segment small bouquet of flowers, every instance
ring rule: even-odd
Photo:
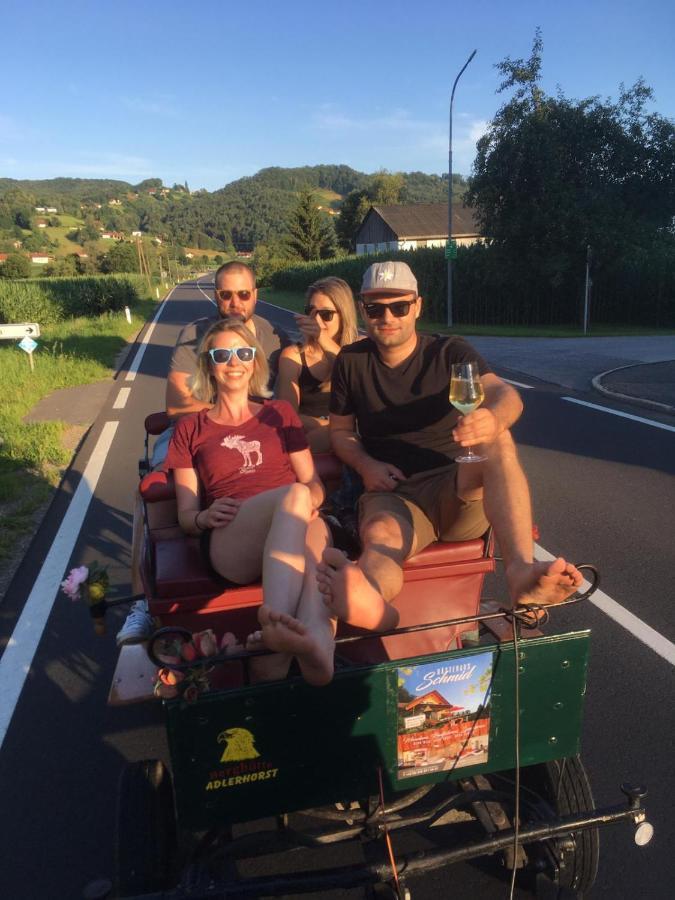
[[[101,635],[105,633],[105,596],[110,583],[106,567],[94,561],[89,567],[83,566],[73,568],[61,585],[63,591],[73,602],[83,598],[87,603],[94,622],[94,627],[96,634]]]
[[[188,702],[194,702],[200,694],[208,691],[210,687],[209,672],[214,668],[206,665],[200,665],[184,670],[171,669],[170,665],[178,665],[216,656],[222,650],[232,646],[233,634],[225,634],[219,647],[217,637],[211,628],[192,634],[190,641],[178,637],[167,642],[158,655],[161,660],[167,663],[166,667],[158,669],[154,686],[155,696],[165,699],[180,697]]]

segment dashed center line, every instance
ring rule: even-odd
[[[131,389],[130,387],[122,387],[119,392],[113,404],[113,409],[123,409],[126,405]]]

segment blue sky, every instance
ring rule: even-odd
[[[447,171],[448,97],[455,76],[473,48],[479,52],[462,77],[455,99],[453,125],[454,171],[469,174],[476,140],[503,101],[494,64],[505,57],[528,57],[537,24],[543,29],[543,88],[552,93],[559,86],[568,97],[617,96],[620,81],[629,86],[641,75],[655,91],[655,111],[675,119],[675,4],[670,0],[596,0],[569,0],[564,6],[526,0],[467,2],[342,0],[332,4],[305,0],[189,3],[166,0],[66,3],[61,0],[4,3],[0,24],[0,73],[4,87],[0,113],[0,178],[111,177],[135,182],[150,176],[212,190],[263,167],[343,163],[363,171]]]

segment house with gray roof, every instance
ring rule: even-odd
[[[358,230],[355,241],[357,255],[397,250],[407,250],[425,247],[444,247],[448,237],[448,203],[416,204],[377,205],[371,207]],[[452,237],[460,247],[484,240],[479,232],[474,209],[462,204],[453,204]]]

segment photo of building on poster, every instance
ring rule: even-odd
[[[486,651],[456,660],[398,668],[398,777],[403,778],[488,763],[490,722],[489,695],[493,664],[493,651]]]

